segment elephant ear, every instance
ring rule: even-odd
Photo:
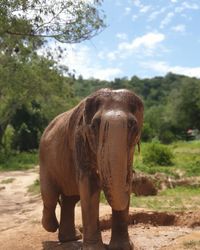
[[[143,120],[144,106],[142,101],[140,100],[139,99],[137,115],[138,119],[139,131],[138,135],[136,139],[138,147],[138,151],[140,154],[140,143],[142,130],[143,124]]]
[[[143,123],[143,119],[144,107],[143,102],[140,97],[135,94],[134,95],[133,94],[129,100],[130,110],[135,117],[137,121],[138,131],[135,140],[135,145],[136,143],[138,147],[138,151],[140,154],[140,142],[142,130]]]
[[[85,102],[84,117],[85,122],[87,125],[91,124],[92,119],[97,111],[99,106],[99,102],[96,96],[90,96],[92,97],[88,97]]]

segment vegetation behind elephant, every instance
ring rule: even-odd
[[[135,146],[139,143],[143,119],[143,104],[140,98],[132,92],[124,89],[119,90],[101,89],[83,100],[74,108],[60,115],[53,120],[46,129],[41,139],[40,148],[40,174],[41,190],[43,202],[43,215],[42,222],[43,226],[47,231],[54,232],[59,228],[59,240],[62,242],[80,239],[81,236],[74,224],[74,208],[76,203],[80,198],[81,202],[83,225],[83,249],[88,250],[100,250],[105,248],[102,242],[98,219],[99,217],[99,201],[100,191],[103,190],[110,206],[112,207],[112,234],[109,249],[121,249],[126,250],[133,249],[133,243],[129,240],[127,222],[132,180],[132,164]],[[60,198],[61,214],[60,223],[58,223],[55,213],[55,208]]]

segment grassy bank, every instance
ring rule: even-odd
[[[135,197],[134,193],[133,195],[132,193],[131,199],[130,206],[134,207],[150,209],[150,210],[167,211],[179,211],[192,210],[196,210],[200,209],[200,188],[186,187],[175,187],[177,188],[169,189],[164,190],[166,191],[161,191],[157,196],[139,197]]]
[[[172,152],[174,157],[173,157],[172,161],[173,163],[169,165],[163,166],[157,165],[159,164],[144,163],[144,157],[146,153],[151,145],[151,143],[142,143],[141,147],[141,151],[140,156],[136,151],[136,154],[134,164],[134,169],[137,171],[145,172],[146,173],[153,174],[161,172],[176,177],[181,177],[200,176],[200,141],[192,141],[190,142],[178,142],[165,146],[168,149]]]
[[[16,152],[12,152],[12,153],[5,155],[1,155],[0,158],[0,171],[4,171],[21,170],[26,170],[32,168],[38,164],[38,153],[36,152],[22,152],[20,153]]]

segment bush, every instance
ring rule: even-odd
[[[9,155],[12,149],[12,144],[15,131],[13,127],[10,125],[8,125],[4,133],[2,140],[1,150],[1,154],[3,154],[5,155],[6,158],[8,154]]]
[[[147,149],[143,157],[143,161],[145,164],[152,165],[157,165],[164,166],[173,165],[173,158],[174,158],[173,154],[170,149],[166,146],[159,144],[161,143],[156,142],[152,142],[152,143],[148,145]]]
[[[38,164],[38,155],[37,151],[28,152],[24,152],[20,153],[15,151],[11,151],[9,155],[5,155],[4,153],[0,152],[0,171],[19,170],[24,170],[32,168]]]
[[[173,140],[174,142],[176,138],[174,134],[169,130],[167,130],[163,131],[161,134],[160,132],[159,138],[161,142],[165,144],[169,144],[173,142]]]
[[[151,127],[150,127],[149,123],[145,123],[143,124],[142,133],[142,138],[141,136],[142,141],[146,142],[151,140],[155,137],[155,133]]]

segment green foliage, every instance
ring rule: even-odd
[[[57,1],[56,4],[52,1],[40,0],[12,0],[14,1],[1,0],[0,5],[0,37],[3,32],[6,36],[21,37],[28,37],[35,38],[40,37],[47,38],[45,37],[53,38],[59,41],[70,43],[78,42],[89,39],[101,31],[105,27],[103,13],[100,9],[101,3],[102,1],[96,0],[92,2],[81,0],[75,1],[67,0]]]
[[[36,195],[40,193],[40,181],[37,179],[36,179],[33,184],[28,187],[28,192],[34,195]]]
[[[142,130],[142,141],[147,142],[147,141],[151,141],[156,135],[155,131],[154,130],[150,125],[149,123],[144,122]]]
[[[160,133],[159,138],[161,142],[165,144],[169,144],[176,140],[176,137],[174,133],[173,133],[169,128],[165,130],[164,128],[163,131]]]
[[[49,51],[47,59],[38,55],[38,50],[46,42],[44,38],[49,37],[54,38],[59,41],[72,43],[77,42],[91,38],[104,28],[104,15],[100,9],[101,5],[101,1],[86,2],[81,0],[77,1],[60,1],[56,4],[51,1],[39,0],[27,0],[23,1],[19,0],[8,1],[2,0],[0,3],[0,86],[0,150],[9,151],[3,140],[6,129],[9,125],[13,126],[15,130],[13,142],[6,143],[13,146],[21,151],[33,149],[38,147],[39,138],[44,128],[52,118],[76,104],[80,97],[73,97],[74,91],[72,86],[74,82],[73,78],[64,76],[68,71],[63,67],[59,67],[55,61],[49,59],[52,57]],[[62,49],[58,47],[60,54],[62,54]]]
[[[0,153],[0,171],[4,171],[19,170],[24,170],[29,169],[37,165],[38,163],[38,154],[35,152],[25,152],[19,153],[11,151],[10,154],[5,157],[5,154],[1,152]]]
[[[73,81],[71,78],[63,76],[54,66],[52,62],[37,56],[30,62],[19,63],[16,59],[11,57],[9,63],[3,62],[0,66],[0,72],[1,76],[0,81],[0,97],[2,101],[0,108],[0,144],[2,144],[2,138],[8,125],[12,124],[16,131],[14,144],[22,144],[18,147],[21,151],[38,147],[38,143],[39,137],[43,130],[50,120],[58,114],[72,107],[76,101],[76,98],[73,98],[73,93],[71,85]],[[25,140],[28,140],[30,145],[24,146]]]
[[[157,196],[139,197],[132,195],[130,203],[131,206],[135,207],[144,208],[162,211],[172,211],[189,210],[191,211],[192,209],[197,210],[200,208],[200,188],[184,187],[178,187],[171,189],[167,189],[164,191],[159,192]]]
[[[143,161],[145,164],[154,165],[152,164],[163,166],[168,166],[173,165],[173,161],[172,161],[174,156],[170,149],[165,146],[160,144],[161,143],[153,142],[150,144],[149,144],[148,148],[143,157]]]
[[[6,157],[8,156],[11,151],[12,147],[12,144],[14,136],[14,132],[15,132],[13,127],[10,124],[6,129],[2,139],[2,145],[3,145],[2,149],[1,149]]]
[[[24,105],[19,109],[16,112],[12,118],[11,123],[15,130],[15,135],[14,135],[12,144],[13,148],[21,151],[25,151],[33,149],[37,149],[39,145],[39,138],[47,123],[47,117],[43,114],[39,104],[35,102],[33,102],[29,107]]]
[[[199,249],[200,247],[200,240],[192,240],[188,241],[184,241],[183,243],[184,249],[194,249],[192,250],[196,249]]]
[[[177,187],[170,189],[170,188],[165,190],[161,192],[160,193],[161,196],[165,196],[168,195],[166,196],[177,195],[179,192],[180,196],[183,195],[196,195],[200,194],[200,188],[188,186],[187,187],[181,186],[177,186]]]
[[[105,204],[109,204],[108,203],[105,196],[104,192],[102,191],[100,194],[100,202]]]
[[[142,143],[141,146],[141,153],[139,156],[137,152],[136,153],[134,163],[134,169],[136,169],[136,171],[139,171],[150,174],[160,173],[164,173],[170,176],[177,178],[183,177],[200,176],[200,141],[196,141],[186,142],[180,141],[169,145],[165,145],[164,147],[169,149],[173,154],[173,165],[169,167],[170,166],[160,166],[157,164],[151,164],[147,162],[145,164],[143,159],[148,151],[149,147],[151,147],[152,143]]]
[[[11,183],[16,179],[14,178],[8,178],[6,179],[1,181],[0,184],[7,184]]]

